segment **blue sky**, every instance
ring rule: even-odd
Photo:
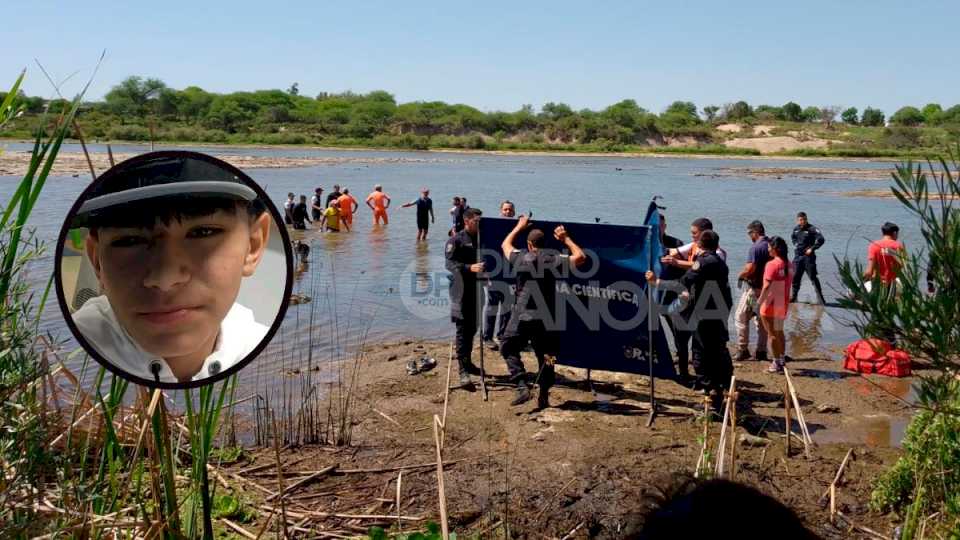
[[[628,97],[657,113],[675,99],[694,101],[699,107],[744,99],[753,104],[795,101],[803,105],[875,106],[889,113],[906,104],[942,103],[945,108],[960,102],[957,29],[960,1],[809,1],[531,2],[414,2],[247,2],[243,1],[143,2],[54,2],[40,0],[19,3],[4,31],[4,46],[0,58],[0,86],[8,86],[22,67],[29,69],[25,90],[32,95],[50,95],[52,89],[33,61],[38,58],[56,78],[78,72],[66,87],[68,95],[80,90],[104,48],[108,52],[88,96],[97,99],[128,74],[157,77],[176,89],[194,85],[217,92],[287,87],[296,80],[304,96],[329,91],[385,89],[402,101],[431,100],[466,103],[484,110],[515,110],[525,103],[565,102],[576,108],[600,108]]]

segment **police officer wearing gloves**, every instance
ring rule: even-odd
[[[554,359],[558,352],[558,332],[563,329],[547,328],[547,323],[554,320],[556,301],[556,277],[569,275],[571,266],[579,266],[587,261],[587,257],[581,248],[571,239],[562,225],[553,229],[554,238],[563,243],[571,252],[567,255],[543,248],[545,236],[542,230],[531,229],[526,237],[526,249],[518,249],[513,246],[516,238],[529,224],[529,217],[522,214],[514,228],[502,242],[501,247],[504,256],[516,274],[516,293],[510,318],[505,332],[501,353],[507,365],[511,378],[517,385],[516,396],[510,405],[519,405],[529,400],[531,396],[527,385],[525,369],[520,357],[522,351],[531,343],[538,361],[539,371],[536,379],[539,386],[538,409],[549,408],[548,392],[554,381]]]
[[[809,223],[805,212],[798,212],[797,217],[797,225],[794,229],[791,236],[795,249],[794,267],[795,271],[792,286],[792,292],[789,302],[796,302],[801,283],[801,279],[804,273],[808,274],[816,292],[818,301],[821,305],[826,303],[822,291],[821,284],[817,276],[816,257],[816,251],[824,244],[825,240],[819,229]]]
[[[690,323],[694,328],[692,351],[692,363],[697,376],[696,386],[710,395],[714,411],[720,411],[723,398],[723,390],[728,388],[733,369],[732,360],[727,347],[729,337],[727,322],[732,304],[732,296],[728,280],[729,270],[725,262],[716,252],[719,245],[719,235],[711,230],[705,230],[700,236],[698,243],[700,251],[691,267],[678,281],[690,293],[690,301],[694,308],[690,316]],[[648,271],[645,278],[653,286],[660,287],[669,282],[658,279],[654,273]]]
[[[460,386],[469,389],[474,386],[470,375],[480,375],[480,370],[472,363],[471,356],[473,341],[478,329],[478,275],[484,271],[484,263],[478,262],[478,230],[481,213],[480,209],[471,209],[464,211],[464,228],[449,238],[445,248],[446,269],[451,272],[450,295],[452,321],[456,326],[455,347],[459,368]]]

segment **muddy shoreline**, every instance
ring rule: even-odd
[[[678,474],[693,472],[699,453],[704,423],[690,412],[702,408],[702,397],[670,381],[656,381],[657,400],[669,409],[660,413],[652,427],[646,427],[649,384],[645,376],[592,372],[592,389],[583,370],[560,366],[549,410],[535,411],[534,402],[511,408],[512,389],[491,385],[488,402],[479,393],[454,390],[450,392],[444,441],[444,479],[451,529],[459,535],[503,537],[507,528],[516,537],[615,538],[642,524],[643,499],[673,481]],[[433,415],[443,415],[448,343],[408,340],[367,348],[360,367],[352,447],[307,446],[284,449],[283,457],[288,484],[330,467],[352,472],[329,472],[308,481],[290,497],[286,510],[325,530],[358,532],[374,523],[396,529],[396,503],[398,474],[404,472],[400,484],[401,514],[417,520],[403,521],[407,531],[439,520]],[[749,361],[738,365],[738,437],[759,437],[738,445],[736,478],[794,508],[809,528],[824,538],[858,538],[854,534],[830,524],[827,508],[820,500],[847,451],[853,447],[855,458],[846,471],[838,493],[838,507],[854,522],[889,535],[895,524],[890,517],[871,513],[866,506],[874,479],[899,457],[890,428],[857,440],[859,418],[880,416],[905,422],[911,412],[898,396],[912,381],[861,377],[843,372],[837,359],[814,356],[797,358],[790,366],[810,432],[817,443],[808,459],[796,440],[788,458],[785,451],[781,377],[764,373],[765,364]],[[237,475],[261,486],[244,490],[263,510],[249,529],[258,530],[269,511],[268,492],[277,489],[276,476]],[[228,470],[228,475],[276,462],[273,450],[258,450]],[[424,374],[406,375],[405,362],[423,355],[438,359],[438,367]],[[485,365],[493,377],[507,372],[497,352],[485,351]],[[311,514],[318,511],[346,515],[380,515],[379,521]],[[717,421],[710,426],[709,440],[715,445],[721,429]],[[536,366],[531,354],[524,353],[528,371]]]

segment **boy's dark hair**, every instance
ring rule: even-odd
[[[481,210],[474,208],[469,208],[465,210],[463,215],[464,219],[472,219],[481,216],[482,214]]]
[[[894,223],[890,222],[885,222],[881,228],[882,234],[887,236],[899,233],[899,226]]]
[[[709,229],[702,231],[699,240],[700,246],[706,250],[715,251],[719,246],[719,235],[715,232]]]
[[[807,219],[807,215],[805,212],[801,211],[799,212],[798,212],[796,217],[799,218],[803,217],[801,218]]]
[[[697,227],[701,231],[712,230],[713,228],[712,222],[707,218],[698,218],[693,221],[691,225]]]
[[[622,537],[634,540],[653,540],[683,538],[703,538],[716,537],[719,530],[724,532],[720,536],[734,538],[765,538],[771,535],[770,531],[776,531],[775,537],[787,540],[814,540],[819,537],[808,530],[792,510],[775,499],[749,486],[721,479],[698,480],[685,475],[673,480],[671,486],[648,493],[642,498],[643,514],[640,518],[643,522],[641,530],[625,530]]]
[[[190,195],[178,195],[168,197],[149,199],[129,203],[96,211],[89,216],[87,224],[92,233],[102,228],[133,228],[152,229],[158,222],[168,225],[174,220],[178,221],[211,215],[219,211],[234,214],[245,211],[251,220],[255,219],[266,211],[266,207],[259,198],[249,202],[228,198],[195,197]]]
[[[758,220],[753,220],[747,227],[748,232],[754,232],[762,236],[765,234],[765,229],[763,224]]]
[[[460,197],[456,196],[455,195],[452,199],[452,200],[454,203],[458,203],[461,201]]]
[[[538,229],[533,229],[528,232],[527,238],[527,242],[534,247],[539,248],[543,248],[544,240],[545,236],[542,230]]]

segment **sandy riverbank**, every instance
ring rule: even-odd
[[[852,180],[890,180],[891,169],[884,168],[872,169],[841,168],[797,167],[724,167],[708,173],[698,173],[697,176],[716,178],[730,177],[768,179],[841,180],[847,179]]]
[[[485,403],[478,392],[452,391],[449,396],[443,459],[448,464],[444,478],[451,529],[459,534],[502,537],[506,526],[516,537],[619,537],[641,524],[642,499],[680,474],[694,470],[704,425],[691,412],[702,407],[701,396],[670,381],[656,381],[658,400],[671,409],[660,414],[652,427],[646,427],[649,387],[646,377],[594,372],[593,395],[583,370],[560,367],[550,409],[535,412],[533,402],[510,408],[511,389],[494,385]],[[359,376],[352,447],[337,449],[311,446],[284,450],[287,485],[332,465],[352,472],[314,476],[289,498],[286,509],[297,520],[326,530],[360,532],[377,521],[388,529],[397,519],[353,520],[309,512],[396,516],[398,472],[404,471],[400,486],[401,514],[418,519],[403,522],[408,530],[439,519],[433,416],[443,414],[448,343],[409,341],[379,345],[366,351]],[[736,477],[792,507],[810,528],[825,538],[851,538],[850,533],[830,525],[827,510],[820,500],[848,449],[854,447],[855,459],[848,467],[838,494],[838,508],[855,522],[888,534],[894,528],[888,517],[872,514],[866,507],[873,481],[900,453],[889,445],[896,437],[889,426],[903,424],[910,410],[893,395],[908,387],[911,381],[872,378],[873,383],[889,387],[889,395],[861,377],[842,372],[836,360],[802,356],[789,365],[813,439],[820,442],[806,459],[797,441],[789,457],[785,456],[781,377],[765,373],[760,362],[738,364],[738,436],[749,434],[761,438],[760,446],[738,445]],[[262,502],[277,485],[269,469],[250,479],[260,486],[243,494]],[[406,375],[404,362],[425,354],[438,359],[439,367],[423,375]],[[273,450],[254,452],[249,459],[232,467],[230,473],[275,462]],[[486,351],[486,365],[493,377],[506,374],[498,353]],[[862,419],[889,418],[888,427],[863,431]],[[714,446],[720,433],[719,422],[711,424],[709,439]],[[269,510],[248,527],[256,532]],[[536,361],[527,353],[528,370]]]
[[[352,157],[348,156],[310,157],[249,156],[211,152],[210,154],[223,160],[241,169],[282,168],[308,167],[328,165],[337,165],[346,163],[376,165],[382,164],[451,162],[451,159],[399,157]],[[79,175],[90,174],[90,166],[85,155],[81,152],[60,152],[52,170],[52,175]],[[0,156],[0,176],[21,176],[25,174],[29,166],[31,155],[27,152],[2,152]],[[91,153],[90,158],[94,169],[99,175],[110,167],[109,155],[105,153]],[[114,153],[114,162],[119,163],[138,154],[129,153]]]

